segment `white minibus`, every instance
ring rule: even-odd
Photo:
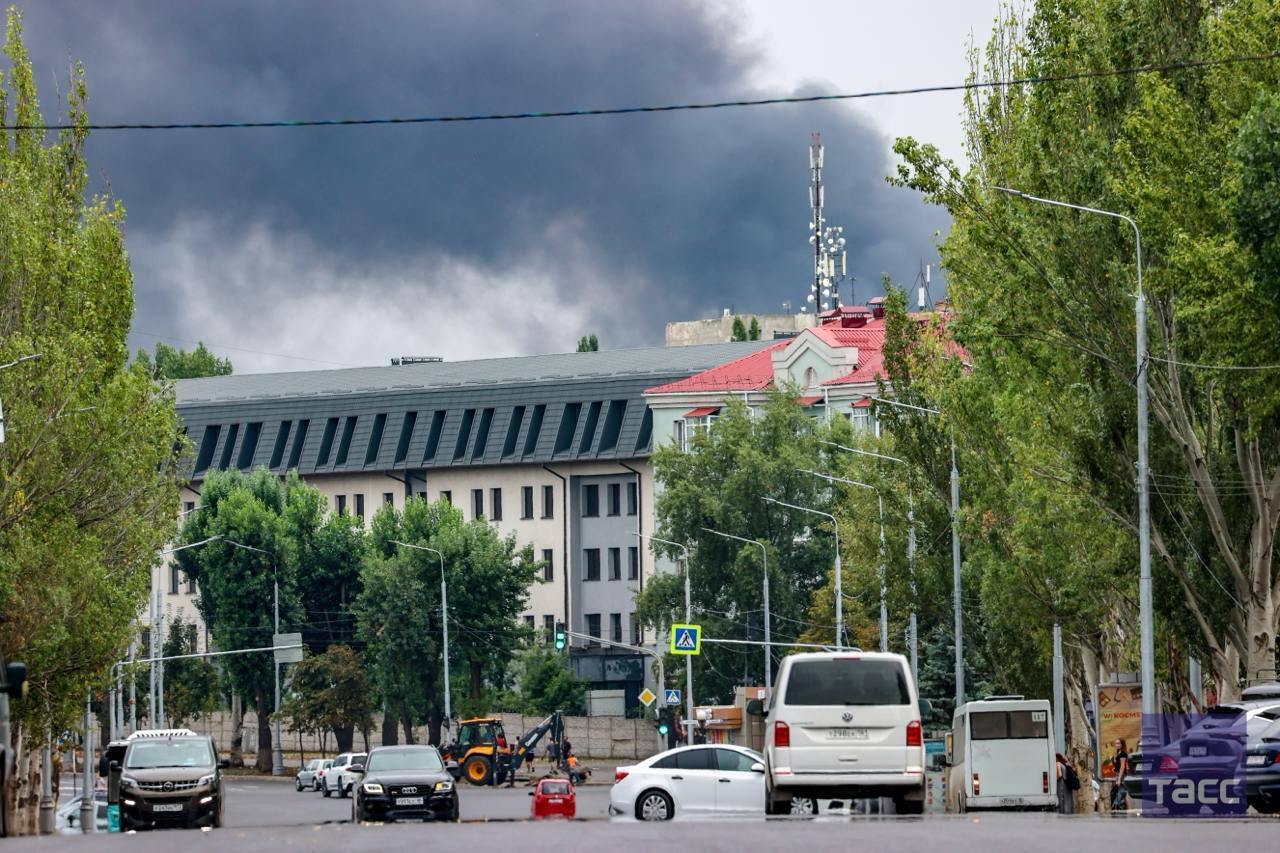
[[[962,813],[970,809],[1055,809],[1057,805],[1056,748],[1052,737],[1050,703],[1046,700],[1027,700],[1020,696],[993,696],[962,705],[954,714],[952,731],[947,737],[947,760],[949,767],[949,789],[952,809]]]

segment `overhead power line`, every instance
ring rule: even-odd
[[[998,88],[1125,76],[1266,61],[1280,58],[1280,51],[1264,54],[1193,60],[1098,71],[1090,71],[992,81],[975,81],[908,88],[875,90],[849,93],[642,106],[501,113],[422,116],[287,120],[155,123],[149,122],[86,124],[79,127],[88,130],[195,130],[318,127],[462,123],[656,113],[826,102]],[[13,124],[1,126],[6,130],[69,130],[76,126],[61,124]]]
[[[1152,360],[1187,368],[1213,370],[1240,371],[1261,371],[1280,370],[1280,364],[1254,365],[1210,364],[1188,362],[1154,356],[1148,356]]]

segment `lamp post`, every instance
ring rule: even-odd
[[[880,593],[880,652],[888,652],[888,625],[886,595],[885,543],[883,504],[882,495],[878,487],[866,483],[809,470],[801,469],[803,473],[807,473],[821,478],[831,482],[837,482],[869,489],[875,492],[877,497],[879,514],[880,563],[879,571]]]
[[[705,532],[728,539],[760,547],[762,553],[763,575],[764,641],[765,686],[770,688],[772,684],[770,591],[767,558],[767,548],[762,542],[707,528],[700,528]]]
[[[761,498],[766,502],[794,510],[813,514],[829,519],[832,523],[836,549],[835,558],[835,602],[836,624],[836,641],[837,649],[842,649],[845,644],[845,634],[843,617],[842,568],[839,539],[838,524],[834,515],[816,509],[790,504],[768,497]]]
[[[397,540],[391,540],[393,544],[409,549],[425,551],[435,554],[439,559],[441,575],[441,606],[443,642],[444,712],[443,726],[446,734],[450,733],[451,705],[449,671],[449,649],[447,587],[445,575],[444,556],[441,551],[424,545],[412,544]]]
[[[912,673],[918,687],[918,635],[917,614],[915,608],[916,591],[915,580],[915,570],[916,532],[915,528],[913,490],[909,463],[901,458],[847,446],[824,440],[819,443],[858,455],[876,458],[908,466],[908,522],[907,559],[912,588],[912,607],[909,617],[909,645]]]
[[[1135,317],[1136,325],[1137,463],[1140,573],[1139,582],[1140,624],[1140,658],[1142,689],[1142,713],[1149,719],[1155,712],[1154,657],[1152,583],[1150,551],[1148,433],[1149,429],[1146,324],[1146,307],[1143,289],[1141,239],[1139,228],[1133,218],[1120,213],[1036,196],[1014,189],[992,186],[997,190],[1021,199],[1122,220],[1132,228],[1135,238],[1136,272]]]
[[[956,687],[955,702],[957,708],[964,703],[965,685],[963,647],[961,553],[959,537],[959,477],[956,459],[956,445],[953,433],[951,440],[951,459],[950,482],[952,543],[953,592],[953,609],[955,640],[955,671]],[[914,405],[871,395],[858,395],[864,399],[926,414],[941,415],[940,410]]]
[[[280,707],[280,663],[273,659],[274,681],[274,697],[272,761],[272,776],[280,776],[284,773],[280,723],[278,714]],[[212,538],[241,549],[266,555],[272,559],[273,581],[273,633],[279,635],[279,599],[278,568],[275,555],[268,551],[224,538],[219,535]]]
[[[692,616],[690,579],[689,574],[689,550],[687,546],[673,541],[636,532],[632,532],[635,536],[648,541],[662,543],[680,549],[683,555],[684,590],[685,600],[685,621],[690,623]],[[686,659],[686,719],[691,721],[695,719],[694,710],[692,662]]]

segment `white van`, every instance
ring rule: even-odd
[[[841,652],[792,654],[782,660],[767,711],[765,749],[766,814],[790,814],[792,798],[810,798],[822,800],[891,797],[899,814],[921,814],[924,806],[924,751],[921,724],[922,703],[918,699],[906,658],[897,654],[863,652],[855,649]]]
[[[1020,696],[994,696],[962,705],[954,714],[952,731],[947,737],[947,759],[950,769],[948,788],[953,809],[962,813],[970,809],[1057,809],[1056,748],[1052,736],[1050,703],[1046,700],[1027,700]]]

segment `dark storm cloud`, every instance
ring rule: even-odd
[[[663,322],[708,314],[731,304],[742,310],[775,310],[788,298],[798,307],[809,277],[806,149],[811,131],[820,130],[827,145],[828,216],[846,227],[850,260],[865,300],[883,271],[910,280],[946,218],[907,192],[887,187],[888,139],[847,107],[810,105],[686,113],[441,126],[95,133],[88,149],[93,170],[127,206],[138,293],[138,327],[182,336],[208,329],[198,315],[248,315],[286,324],[317,291],[360,278],[366,299],[402,299],[405,291],[387,285],[385,271],[402,264],[446,299],[449,273],[433,257],[515,275],[535,262],[553,273],[564,256],[556,288],[617,344],[660,341]],[[706,100],[751,94],[745,82],[758,57],[739,39],[732,20],[713,17],[700,2],[495,2],[102,2],[98,0],[44,0],[24,6],[26,32],[48,118],[54,118],[53,80],[64,86],[68,58],[84,60],[94,121],[251,120],[518,111]],[[270,264],[272,280],[202,270],[212,283],[193,289],[164,251],[187,239],[187,256],[208,252],[210,264],[239,264],[251,229],[259,254],[294,245],[299,256],[323,257],[326,279]],[[491,294],[472,282],[474,292],[448,295],[484,312]]]

